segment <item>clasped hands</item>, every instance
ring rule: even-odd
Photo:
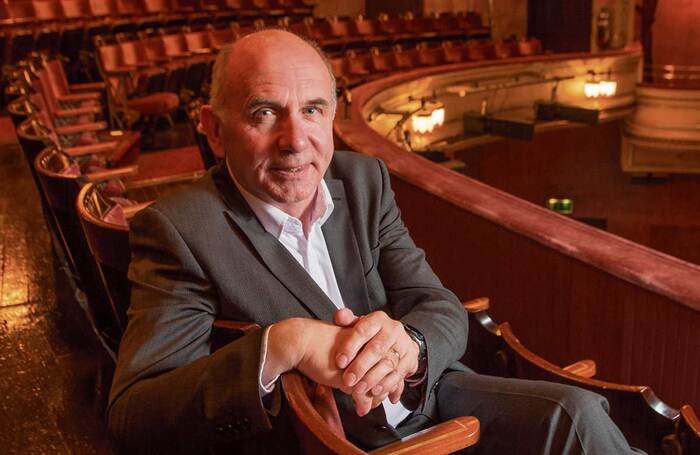
[[[289,319],[275,324],[271,327],[268,340],[268,356],[262,378],[272,378],[278,374],[295,368],[317,383],[339,389],[353,397],[357,414],[362,416],[378,405],[387,397],[394,403],[398,402],[404,389],[404,379],[417,372],[419,350],[418,345],[407,334],[402,323],[390,318],[384,311],[376,311],[360,317],[354,315],[350,309],[345,308],[337,311],[334,317],[335,325],[323,321],[298,318]]]

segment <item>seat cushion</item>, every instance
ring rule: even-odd
[[[143,115],[163,114],[168,113],[179,105],[179,99],[176,94],[168,92],[157,92],[147,95],[141,96],[128,100],[128,107],[138,112]]]

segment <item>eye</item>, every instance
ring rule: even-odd
[[[255,116],[260,117],[265,117],[269,116],[274,115],[274,111],[270,108],[262,108],[255,112]]]
[[[308,115],[311,115],[318,114],[322,112],[320,108],[316,106],[308,106],[303,109],[303,112]]]

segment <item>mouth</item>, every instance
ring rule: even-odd
[[[303,165],[292,167],[273,167],[272,170],[274,172],[286,176],[294,176],[299,175],[309,168],[310,164]]]

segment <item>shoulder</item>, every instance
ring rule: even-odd
[[[166,194],[160,197],[143,212],[156,212],[169,220],[174,226],[186,226],[210,215],[212,210],[221,211],[224,204],[213,180],[212,173],[208,172],[199,179],[191,183]],[[139,217],[140,213],[136,215],[135,220]]]
[[[334,156],[328,171],[328,177],[349,181],[357,180],[364,181],[370,181],[381,180],[385,169],[383,162],[377,158],[355,152],[338,150],[334,152]]]

